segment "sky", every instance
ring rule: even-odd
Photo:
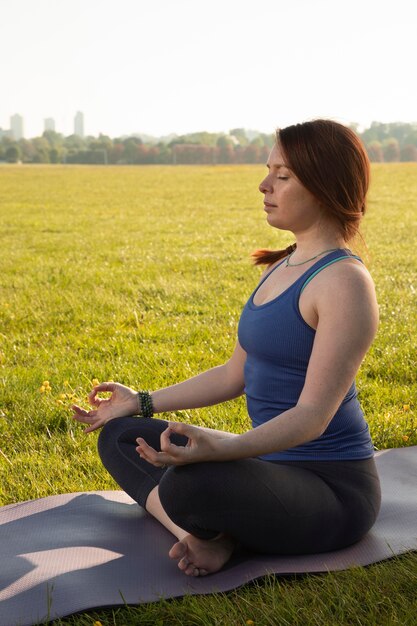
[[[224,132],[239,127],[270,133],[276,128],[318,117],[325,117],[366,127],[372,122],[417,122],[416,40],[415,29],[417,10],[414,0],[52,0],[0,0],[0,128],[9,129],[11,115],[18,113],[24,117],[24,136],[33,137],[43,133],[45,117],[54,117],[57,132],[72,134],[74,114],[78,111],[84,112],[86,134],[97,136],[101,132],[113,137],[137,133],[159,136],[203,131]]]

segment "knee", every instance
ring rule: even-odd
[[[199,508],[199,502],[209,503],[211,487],[210,481],[205,480],[207,473],[204,466],[209,464],[202,463],[171,467],[166,471],[159,484],[159,495],[161,503],[167,514],[173,519],[180,518],[194,510]]]
[[[121,435],[128,429],[133,418],[131,417],[121,417],[110,420],[106,423],[101,430],[98,438],[97,445],[99,454],[102,461],[115,451],[114,450],[117,445]]]
[[[218,506],[215,494],[215,486],[211,483],[207,474],[211,469],[206,467],[213,464],[202,463],[170,468],[166,471],[159,484],[159,495],[161,504],[167,514],[174,523],[193,535],[202,539],[213,539],[220,530],[215,523],[212,528],[211,522],[213,511],[217,511]]]

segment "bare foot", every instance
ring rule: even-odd
[[[169,553],[170,557],[178,560],[178,567],[187,575],[198,576],[202,576],[219,571],[229,559],[233,551],[235,544],[234,540],[227,536],[222,534],[211,540],[202,540],[190,534],[174,544]]]

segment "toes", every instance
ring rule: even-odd
[[[184,557],[178,562],[178,566],[182,571],[186,571],[190,564],[189,560],[185,557]]]
[[[196,576],[200,575],[197,573],[199,572],[198,568],[196,568],[194,564],[190,563],[186,569],[184,571],[185,574],[191,576]]]
[[[169,556],[172,558],[176,559],[180,559],[186,555],[187,551],[187,546],[185,545],[180,541],[179,541],[173,545],[169,552]]]

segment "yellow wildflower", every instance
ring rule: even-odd
[[[410,410],[410,405],[408,404],[404,404],[403,407],[403,411],[406,412]]]
[[[94,626],[102,626],[102,623],[99,621],[95,621],[93,625]]]
[[[45,388],[51,387],[50,386],[50,385],[49,381],[46,380],[42,383]]]
[[[41,392],[39,393],[44,393],[45,391],[45,387],[46,386],[42,385],[39,390]]]
[[[99,380],[97,378],[93,378],[92,383],[93,386],[96,386],[100,384]]]
[[[403,435],[402,438],[404,442],[407,442],[409,440],[409,436],[405,435]]]
[[[246,625],[249,626],[254,626],[254,621],[250,619],[249,619],[247,620],[246,621]]]

